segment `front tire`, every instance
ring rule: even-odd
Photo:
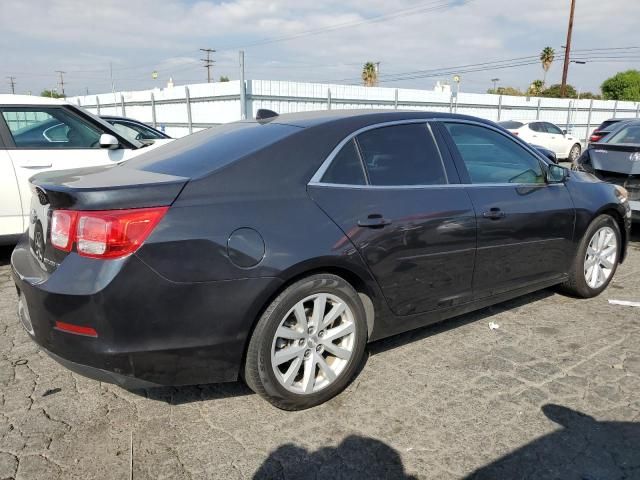
[[[567,293],[583,298],[591,298],[598,295],[607,288],[615,273],[619,262],[621,251],[621,236],[620,229],[616,221],[610,215],[600,215],[590,224],[581,241],[569,274],[569,279],[561,286]]]
[[[244,379],[249,387],[275,406],[285,410],[300,410],[323,403],[341,392],[350,382],[362,360],[367,340],[367,326],[364,308],[357,293],[351,285],[341,278],[330,274],[317,274],[303,279],[289,286],[271,303],[258,322],[252,335],[247,351],[244,373]]]

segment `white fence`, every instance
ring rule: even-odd
[[[163,129],[170,135],[178,137],[215,125],[254,116],[258,109],[265,108],[281,113],[333,109],[372,108],[422,110],[468,114],[492,120],[549,121],[567,130],[583,140],[587,138],[594,127],[610,117],[638,118],[640,114],[640,103],[582,99],[578,100],[462,93],[457,96],[435,91],[280,81],[246,80],[243,103],[239,81],[207,84],[197,84],[142,91],[120,92],[76,97],[69,99],[95,113],[128,116]]]

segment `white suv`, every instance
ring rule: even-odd
[[[150,145],[121,135],[108,123],[86,111],[63,100],[32,96],[12,95],[0,95],[0,245],[13,243],[29,226],[30,193],[28,179],[39,172],[94,166],[116,163],[157,147],[165,141]]]
[[[557,126],[549,122],[537,121],[529,123],[525,123],[517,121],[504,121],[497,123],[501,126],[528,143],[542,146],[554,152],[558,159],[566,159],[573,162],[581,155],[581,144],[579,140],[568,134]]]

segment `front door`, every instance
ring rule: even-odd
[[[470,199],[461,186],[445,146],[444,156],[435,141],[430,125],[422,122],[379,127],[364,132],[346,142],[322,178],[308,186],[311,196],[338,225],[364,258],[377,281],[392,311],[399,316],[433,310],[462,303],[471,299],[476,234],[475,217]]]
[[[564,184],[547,184],[544,163],[516,140],[496,129],[483,125],[465,122],[446,122],[446,130],[450,135],[452,149],[460,170],[469,184],[466,188],[473,203],[478,221],[478,237],[476,261],[473,284],[476,297],[490,296],[525,286],[561,278],[565,275],[573,258],[573,230],[575,214],[572,201]]]
[[[31,197],[28,179],[36,174],[45,171],[87,167],[115,163],[123,159],[132,150],[123,148],[111,150],[100,147],[100,137],[103,132],[97,126],[90,123],[70,109],[63,106],[25,106],[21,107],[2,107],[0,123],[4,121],[3,129],[9,132],[9,140],[11,144],[7,146],[7,152],[12,163],[22,208],[22,215],[24,219],[24,228],[28,227],[29,209]]]

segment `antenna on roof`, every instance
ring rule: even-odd
[[[264,124],[262,123],[267,123],[273,119],[273,118],[278,117],[278,113],[268,109],[259,109],[256,114],[256,119],[259,123]]]

